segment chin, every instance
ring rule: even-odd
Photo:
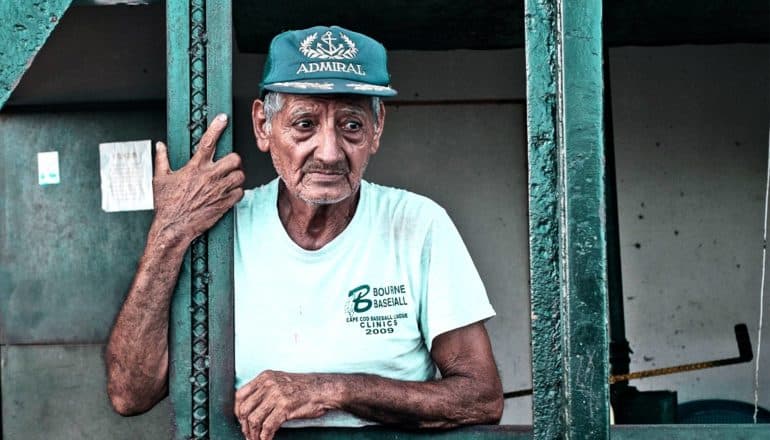
[[[348,193],[340,194],[321,194],[316,196],[311,194],[306,194],[300,193],[299,198],[309,204],[318,205],[329,205],[338,203],[346,199],[352,195],[352,191]]]

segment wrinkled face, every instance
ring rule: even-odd
[[[349,95],[336,95],[322,96],[285,94],[282,109],[277,112],[269,124],[265,119],[262,101],[255,101],[253,111],[254,128],[260,150],[270,153],[275,168],[291,195],[311,204],[331,204],[339,202],[356,193],[370,156],[377,151],[384,120],[384,108],[381,108],[380,119],[376,125],[369,98]]]

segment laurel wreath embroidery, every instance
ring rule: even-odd
[[[344,41],[346,48],[341,52],[342,46],[334,47],[329,43],[327,47],[322,46],[321,42],[317,42],[314,48],[313,45],[316,41],[318,37],[318,32],[311,34],[302,41],[299,47],[300,52],[308,58],[327,59],[352,59],[357,55],[358,51],[354,42],[346,35],[340,32],[340,38]]]
[[[319,53],[310,47],[317,38],[318,34],[317,32],[308,36],[300,45],[300,51],[306,56],[310,58],[316,58],[320,57],[320,53]]]
[[[341,54],[342,58],[351,59],[357,55],[358,51],[355,44],[348,36],[341,32],[340,34],[341,39],[345,42],[348,47],[348,49]]]

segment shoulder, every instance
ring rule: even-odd
[[[425,196],[403,189],[391,187],[370,182],[364,181],[362,184],[362,191],[366,192],[365,196],[368,200],[369,207],[376,213],[392,219],[405,219],[418,217],[424,220],[428,220],[447,215],[446,211],[436,202]]]
[[[402,189],[367,182],[362,185],[363,197],[367,198],[366,206],[370,227],[389,231],[387,235],[397,242],[406,243],[410,246],[423,242],[431,236],[431,231],[437,227],[442,228],[447,222],[451,223],[448,214],[439,204],[427,197]]]
[[[258,211],[264,210],[275,206],[275,202],[277,195],[278,178],[275,179],[263,185],[251,189],[245,190],[243,198],[236,204],[235,209],[238,216],[243,216]]]

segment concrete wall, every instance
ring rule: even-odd
[[[634,351],[631,368],[635,370],[737,355],[732,334],[733,323],[747,322],[755,345],[761,258],[762,208],[768,136],[770,60],[768,46],[737,45],[700,47],[623,48],[611,50],[621,237],[628,338]],[[457,223],[483,277],[499,316],[488,323],[506,391],[529,387],[529,307],[527,287],[526,174],[524,107],[525,74],[523,50],[391,53],[391,69],[399,97],[389,106],[383,148],[371,163],[368,179],[428,194],[446,207]],[[51,103],[164,99],[163,20],[156,7],[76,8],[66,15],[11,99],[10,105]],[[39,355],[3,342],[3,430],[8,438],[39,437],[51,432],[50,425],[14,418],[9,405],[23,394],[40,419],[55,417],[41,408],[56,407],[57,420],[88,420],[89,414],[105,414],[106,399],[93,401],[103,409],[58,401],[52,390],[49,397],[29,397],[29,388],[8,386],[8,382],[33,384],[46,380],[38,366],[50,359],[73,358],[62,365],[77,365],[78,358],[99,366],[99,352],[56,342],[46,343]],[[711,397],[752,401],[752,365],[742,365],[633,382],[642,389],[676,389],[681,401]],[[249,185],[263,183],[274,175],[267,158],[256,151],[249,125],[249,107],[261,72],[262,56],[237,54],[235,58],[235,144],[248,169]],[[504,423],[528,424],[532,416],[528,397],[507,401]],[[68,393],[90,397],[103,391],[99,380],[62,380]],[[18,297],[14,307],[37,308],[52,316],[58,311]],[[763,373],[761,404],[770,408],[770,375]],[[134,419],[130,426],[138,432],[148,429],[146,419]],[[104,302],[104,314],[114,314],[119,298]],[[762,368],[767,371],[769,348],[764,349]]]
[[[616,130],[618,186],[627,334],[634,351],[631,369],[638,370],[734,356],[738,355],[731,326],[740,322],[747,323],[756,347],[759,316],[763,213],[770,114],[770,51],[768,46],[741,45],[716,47],[633,48],[612,51],[613,101]],[[639,389],[676,389],[681,401],[709,398],[720,398],[753,401],[753,364],[744,364],[638,381]],[[765,345],[761,360],[760,400],[765,407],[770,406],[770,349]],[[762,342],[770,338],[766,324]]]

